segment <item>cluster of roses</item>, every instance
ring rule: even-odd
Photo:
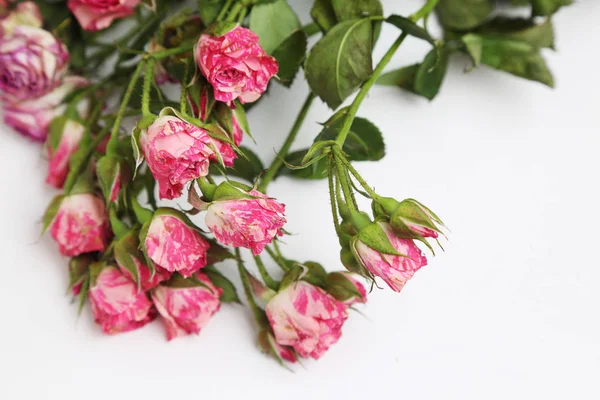
[[[145,110],[133,134],[134,157],[114,130],[109,139],[83,122],[97,89],[84,78],[68,75],[69,53],[57,37],[42,28],[43,21],[34,2],[24,2],[9,8],[0,2],[3,12],[0,43],[0,85],[6,122],[21,133],[46,142],[49,159],[48,183],[65,191],[52,202],[43,221],[64,256],[71,257],[69,267],[72,292],[83,301],[89,298],[95,319],[105,332],[112,334],[139,328],[160,315],[166,324],[168,338],[199,332],[224,301],[237,301],[234,286],[212,265],[227,258],[236,259],[248,301],[261,328],[259,339],[262,348],[280,360],[295,362],[298,356],[318,358],[339,339],[349,306],[366,301],[366,289],[352,272],[326,272],[318,263],[286,261],[277,247],[277,237],[283,235],[285,205],[254,188],[229,180],[216,184],[210,176],[210,167],[232,167],[247,129],[242,104],[257,101],[279,69],[277,61],[262,50],[256,33],[237,25],[220,34],[204,33],[198,38],[192,58],[199,73],[185,93],[192,114],[166,107],[157,117]],[[342,260],[347,269],[369,278],[380,277],[396,292],[428,261],[414,242],[437,237],[442,223],[430,210],[414,200],[397,201],[378,197],[374,199],[375,223],[356,212],[348,212],[338,231],[342,245]],[[105,1],[69,0],[68,5],[84,30],[95,30],[107,27],[113,19],[130,15],[138,0]],[[170,208],[142,208],[136,198],[144,187],[152,198],[156,181],[160,199],[180,198],[187,186],[191,214],[202,212],[213,240],[195,226],[183,212]],[[239,248],[251,249],[265,284],[247,272],[239,257]],[[281,282],[275,281],[261,268],[264,249],[286,273]],[[158,75],[149,75],[157,67],[164,68],[148,54],[146,76],[158,80]],[[152,179],[151,189],[146,188],[145,177]],[[222,246],[236,248],[235,256]]]

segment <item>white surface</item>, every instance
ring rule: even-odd
[[[391,88],[376,88],[359,111],[382,129],[388,143],[388,156],[379,164],[359,164],[359,168],[383,194],[418,198],[441,215],[453,231],[445,253],[433,259],[399,295],[387,290],[374,290],[362,315],[353,313],[344,328],[343,338],[318,362],[307,361],[292,374],[260,354],[254,344],[255,332],[247,308],[225,305],[201,334],[167,343],[160,321],[134,332],[113,337],[103,336],[87,310],[79,319],[65,292],[67,281],[66,264],[49,238],[39,239],[39,218],[54,192],[43,183],[46,168],[38,147],[2,126],[0,137],[0,169],[2,222],[0,226],[0,312],[0,399],[219,399],[280,397],[286,399],[363,399],[384,396],[390,399],[600,399],[600,353],[598,232],[600,195],[598,185],[600,131],[597,124],[600,99],[599,51],[594,40],[600,37],[600,3],[584,1],[559,13],[556,19],[559,54],[546,53],[558,81],[556,91],[485,68],[464,76],[462,62],[453,63],[440,97],[431,104]],[[273,185],[271,193],[288,204],[289,231],[299,233],[287,239],[290,257],[318,260],[332,269],[339,269],[337,242],[331,227],[325,182],[302,183],[284,179]],[[252,126],[264,156],[270,158],[290,126],[307,90],[300,79],[291,91],[277,89],[251,115]],[[314,121],[324,121],[330,113],[321,103],[311,111],[297,147],[307,145],[319,130]],[[422,58],[427,45],[411,40],[400,50],[391,67],[405,65]],[[420,3],[387,1],[386,12],[411,13]],[[375,52],[380,56],[397,34],[393,29],[386,28]],[[295,2],[305,19],[308,7],[299,0]]]

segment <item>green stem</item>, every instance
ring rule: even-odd
[[[415,22],[416,22],[423,18],[428,16],[434,9],[439,1],[440,0],[428,0],[426,4],[419,10],[408,18]]]
[[[240,11],[245,7],[242,3],[239,2],[234,4],[225,20],[231,22],[236,21],[237,16]]]
[[[277,291],[279,287],[279,283],[270,276],[260,256],[259,257],[258,255],[254,257],[257,267],[262,278],[268,288],[272,290]]]
[[[185,67],[184,76],[181,86],[180,108],[180,112],[184,115],[188,114],[187,113],[187,88],[190,72],[190,62],[193,62],[189,60],[186,63]]]
[[[123,117],[124,114],[137,82],[140,76],[141,72],[145,65],[145,62],[140,62],[137,67],[127,88],[123,98],[112,129],[110,138],[109,142],[107,146],[107,154],[115,153],[118,145],[118,134]]]
[[[341,161],[348,169],[360,184],[365,190],[369,196],[373,199],[375,199],[379,197],[375,192],[362,177],[358,172],[351,164],[348,160],[342,157],[341,156]]]
[[[233,2],[233,0],[227,0],[227,1],[221,10],[216,19],[216,21],[220,21],[223,20],[223,19],[227,13]]]
[[[340,230],[340,226],[339,222],[337,206],[335,195],[334,171],[334,161],[330,157],[329,162],[328,170],[329,168],[328,178],[331,208],[332,212],[333,220],[336,232],[339,234]]]
[[[276,247],[277,251],[273,251],[269,246],[265,247],[265,249],[269,255],[277,264],[281,269],[285,272],[289,271],[289,269],[283,258],[279,252],[276,242],[275,240],[274,242],[274,246]]]
[[[313,23],[308,24],[301,27],[301,30],[304,31],[307,36],[307,37],[311,37],[311,36],[316,34],[320,32],[320,29],[318,25],[317,24],[313,22]]]
[[[355,199],[352,193],[351,185],[349,181],[349,177],[347,171],[344,166],[340,158],[339,154],[335,154],[334,157],[336,168],[337,174],[337,178],[340,183],[344,197],[349,208],[351,213],[353,211],[358,211],[358,207],[356,206]],[[335,152],[335,146],[334,149]]]
[[[307,97],[303,105],[293,126],[280,150],[267,171],[264,175],[258,189],[263,192],[266,192],[267,187],[277,174],[282,166],[283,162],[301,127],[307,115],[311,105],[315,97],[314,93],[310,92]]]
[[[154,79],[154,67],[156,62],[153,58],[149,58],[146,62],[146,72],[144,78],[142,97],[142,101],[141,105],[142,115],[145,116],[151,115],[150,106],[150,94],[152,87],[152,83]]]
[[[187,42],[177,47],[157,52],[149,54],[148,56],[156,60],[158,60],[166,58],[193,50],[196,43],[194,42]]]
[[[255,300],[252,292],[251,285],[247,276],[248,273],[243,264],[240,253],[239,248],[235,248],[235,253],[237,260],[238,270],[243,286],[246,297],[250,308],[253,313],[255,319],[261,327],[266,321],[265,314],[263,310],[259,307]]]
[[[240,24],[241,25],[244,21],[246,17],[248,12],[248,8],[246,7],[244,7],[241,11],[237,19],[238,24]]]
[[[337,137],[336,142],[342,147],[350,131],[354,119],[360,106],[370,89],[375,83],[402,43],[407,36],[407,34],[403,32],[386,53],[376,67],[370,78],[366,81],[348,109],[344,122]]]

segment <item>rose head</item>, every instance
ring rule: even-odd
[[[200,269],[206,266],[206,253],[210,246],[208,242],[194,229],[189,226],[180,219],[174,216],[168,215],[158,215],[153,218],[150,224],[145,240],[145,246],[148,256],[159,266],[170,272],[178,272],[185,277],[191,276]]]
[[[194,275],[204,285],[183,285],[186,287],[173,287],[160,285],[152,291],[152,299],[159,313],[162,317],[166,325],[167,331],[167,339],[171,340],[179,336],[191,334],[198,334],[203,327],[208,323],[213,314],[219,310],[220,306],[220,297],[222,290],[214,286],[213,284],[205,274],[199,272]]]
[[[148,165],[153,175],[159,183],[160,198],[172,199],[180,196],[184,185],[198,177],[207,176],[210,160],[216,154],[211,147],[211,139],[205,130],[174,116],[161,116],[141,135],[141,146]]]
[[[214,89],[214,98],[219,101],[229,103],[238,98],[243,103],[255,102],[266,89],[270,79],[278,72],[278,65],[275,59],[265,53],[258,43],[259,39],[255,33],[248,29],[239,26],[222,36],[217,37],[206,34],[201,35],[195,51],[195,60],[201,71]]]
[[[26,1],[28,2],[19,3],[13,11],[7,16],[0,20],[0,36],[4,37],[12,35],[13,30],[16,26],[23,25],[30,26],[38,28],[42,28],[43,24],[43,20],[38,7],[33,1]]]
[[[127,17],[133,14],[135,7],[139,4],[140,0],[68,0],[67,6],[75,16],[83,29],[89,31],[97,31],[109,27],[114,20]]]
[[[3,96],[4,118],[6,124],[12,127],[20,133],[35,140],[43,141],[46,139],[51,121],[65,112],[67,106],[61,103],[65,97],[75,89],[87,86],[88,82],[85,78],[73,76],[64,79],[62,84],[48,93],[39,97],[17,101],[13,101],[12,96]],[[77,105],[79,115],[83,117],[87,114],[89,106],[89,101],[82,101]]]
[[[58,39],[49,32],[39,28],[21,25],[14,28],[12,35],[0,38],[0,89],[5,93],[4,100],[14,103],[20,100],[35,98],[46,94],[61,84],[62,79],[68,68],[69,56],[67,49]]]
[[[282,235],[282,228],[286,221],[284,216],[285,205],[278,202],[255,190],[246,193],[240,189],[238,190],[248,198],[228,199],[221,200],[217,198],[209,205],[205,219],[208,228],[219,242],[228,246],[250,248],[255,256],[260,254],[266,245],[272,242],[275,236]]]
[[[147,291],[154,288],[163,282],[169,279],[171,275],[171,273],[157,266],[154,275],[148,266],[132,255],[132,260],[136,267],[142,291]],[[117,259],[117,264],[122,273],[131,280],[135,282],[135,278],[130,271],[120,264]]]
[[[97,277],[95,282],[89,290],[89,296],[96,323],[101,325],[103,332],[110,334],[130,331],[142,327],[153,319],[152,305],[145,292],[139,291],[135,283],[128,278],[116,267],[109,266],[102,269]]]
[[[97,251],[104,251],[108,243],[110,234],[107,215],[103,200],[91,194],[76,194],[65,197],[62,201],[55,217],[51,224],[50,229],[51,235],[58,244],[60,251],[63,255],[72,257],[85,253]]]
[[[52,148],[51,144],[47,145],[49,162],[48,169],[48,174],[46,180],[47,183],[57,188],[62,188],[69,170],[69,160],[73,154],[78,148],[86,128],[80,122],[69,120],[65,123],[60,140],[56,148]]]
[[[391,226],[386,223],[379,223],[391,244],[396,251],[404,256],[382,253],[368,246],[359,239],[355,245],[355,251],[360,261],[373,275],[381,277],[394,291],[400,292],[404,286],[421,267],[427,265],[427,260],[420,249],[416,245],[413,240],[400,238],[394,233]]]
[[[285,288],[269,301],[266,308],[267,316],[272,327],[277,343],[283,346],[291,346],[302,357],[310,357],[317,359],[323,355],[331,345],[337,342],[341,335],[341,328],[347,318],[346,305],[338,301],[321,289],[303,281],[298,281]]]

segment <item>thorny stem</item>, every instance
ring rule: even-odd
[[[314,99],[315,99],[315,94],[310,91],[303,105],[293,126],[280,150],[265,174],[258,188],[260,191],[265,192],[269,184],[276,176],[283,164],[283,161],[286,156],[298,133],[306,117]]]
[[[154,79],[154,67],[156,62],[153,58],[149,58],[146,62],[146,70],[144,78],[142,97],[142,101],[141,105],[142,115],[145,116],[151,115],[150,106],[150,93],[152,89],[152,83]]]
[[[358,172],[347,159],[341,157],[342,162],[348,169],[356,179],[369,195],[372,199],[375,199],[379,197],[375,192],[362,177]]]
[[[146,63],[144,62],[140,62],[137,67],[127,88],[123,98],[112,129],[110,138],[109,142],[107,146],[107,153],[112,153],[116,152],[116,148],[118,144],[118,134],[124,114],[136,84],[138,80],[142,70]]]
[[[265,247],[265,249],[269,255],[277,264],[281,269],[285,272],[289,271],[289,269],[285,262],[285,261],[279,250],[277,243],[277,241],[274,241],[273,243],[276,250],[277,251],[275,251],[268,246]]]
[[[330,199],[332,214],[336,232],[339,233],[340,231],[340,226],[338,217],[338,213],[336,201],[335,192],[334,171],[333,173],[334,166],[334,162],[332,158],[329,158],[329,171],[328,178]]]
[[[257,267],[262,278],[268,288],[272,290],[277,291],[279,286],[279,283],[274,279],[270,276],[260,256],[258,255],[254,257]]]

